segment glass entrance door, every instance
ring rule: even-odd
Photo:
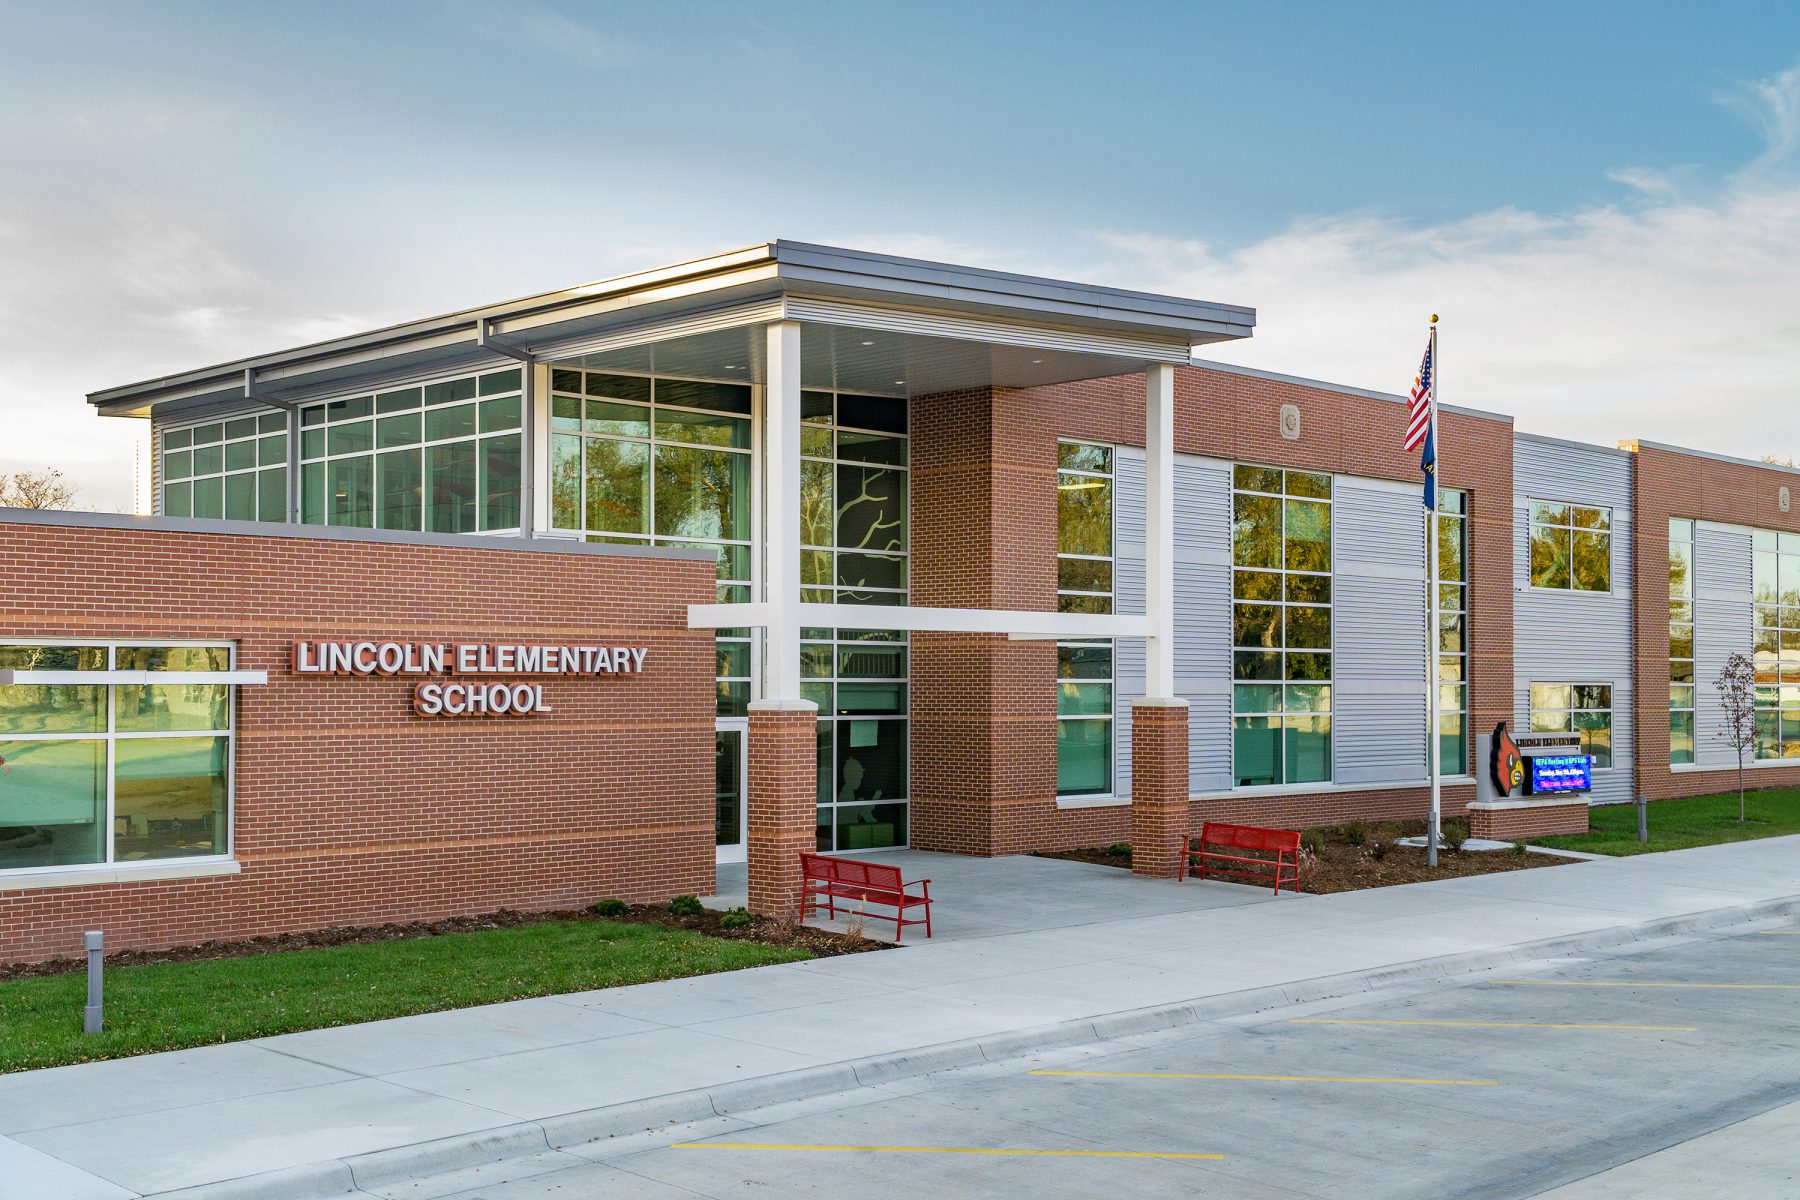
[[[722,863],[743,861],[745,857],[745,786],[747,770],[747,722],[741,719],[716,721],[715,744],[715,790],[716,862]]]

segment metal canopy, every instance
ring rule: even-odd
[[[1152,363],[1186,363],[1194,345],[1250,336],[1255,312],[1247,308],[779,240],[710,258],[92,393],[89,399],[103,415],[197,417],[276,403],[290,404],[427,375],[502,367],[521,355],[600,368],[763,382],[759,328],[776,319],[803,323],[803,385],[902,395],[978,386],[1024,387],[1128,373]]]

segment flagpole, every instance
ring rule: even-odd
[[[1444,448],[1438,421],[1438,381],[1440,369],[1437,346],[1437,313],[1431,316],[1430,336],[1429,425],[1434,457],[1432,485],[1433,501],[1426,510],[1428,617],[1426,633],[1426,677],[1428,701],[1428,767],[1430,779],[1430,814],[1427,833],[1428,865],[1434,868],[1438,865],[1438,845],[1441,823],[1441,758],[1439,665],[1440,609],[1438,515]]]

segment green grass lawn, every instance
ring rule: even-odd
[[[1590,832],[1584,835],[1550,836],[1533,839],[1534,844],[1606,855],[1622,856],[1800,833],[1800,788],[1773,788],[1746,793],[1746,822],[1738,822],[1738,793],[1657,801],[1647,805],[1648,842],[1638,843],[1636,806],[1632,804],[1602,806],[1590,810]]]
[[[504,1001],[688,976],[812,957],[805,951],[640,924],[563,921],[509,928],[208,961],[158,964],[111,969],[106,973],[105,1032],[89,1037],[81,1032],[86,977],[80,973],[0,982],[0,1072],[132,1055]]]

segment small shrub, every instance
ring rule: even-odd
[[[1527,853],[1527,847],[1525,842],[1521,841],[1516,841],[1511,845],[1510,853],[1517,855],[1523,855]]]
[[[1296,858],[1295,871],[1295,885],[1297,889],[1306,886],[1319,872],[1323,865],[1321,859],[1303,845]]]
[[[696,896],[690,894],[678,896],[672,899],[668,906],[670,913],[679,916],[696,916],[701,914],[704,910],[703,906]]]
[[[1358,821],[1350,823],[1343,827],[1344,837],[1351,846],[1363,846],[1369,841],[1370,829],[1366,823]]]
[[[1451,822],[1443,825],[1441,829],[1441,837],[1446,846],[1453,851],[1461,851],[1469,836],[1467,827],[1458,822]]]
[[[606,898],[591,906],[590,911],[601,917],[614,918],[624,916],[627,912],[629,907],[624,900],[616,898]]]
[[[1376,841],[1369,846],[1368,851],[1370,858],[1375,861],[1380,861],[1385,858],[1390,848],[1390,844],[1383,841]]]
[[[754,923],[755,917],[745,908],[739,907],[728,911],[721,916],[720,924],[723,929],[733,930],[746,928]]]
[[[1322,856],[1326,843],[1324,833],[1316,828],[1302,832],[1300,843],[1302,849],[1315,857]]]
[[[1116,843],[1106,847],[1105,852],[1108,856],[1127,858],[1132,856],[1132,847],[1126,843]]]

